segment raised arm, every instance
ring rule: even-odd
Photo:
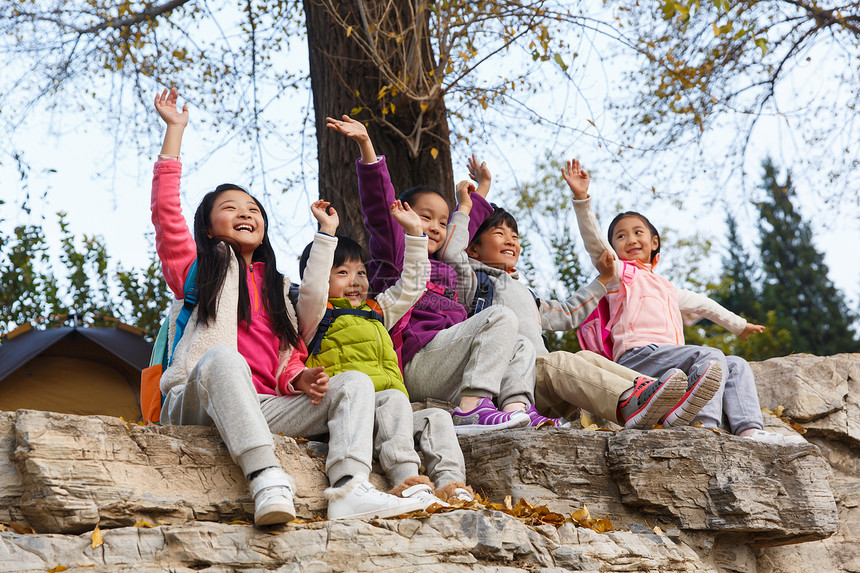
[[[297,305],[298,333],[307,344],[312,340],[325,313],[328,296],[330,273],[333,263],[337,239],[334,235],[337,230],[339,219],[335,210],[325,200],[318,200],[311,205],[311,212],[320,225],[320,231],[314,235],[313,243],[299,289]]]
[[[379,293],[398,280],[403,261],[404,238],[402,229],[390,215],[389,206],[395,201],[395,193],[384,157],[377,157],[364,125],[344,115],[342,121],[327,117],[327,126],[355,141],[359,146],[362,156],[356,163],[361,209],[365,216],[365,226],[369,234],[369,248],[371,259],[367,267],[372,293]]]
[[[588,174],[581,166],[578,160],[574,159],[568,162],[562,170],[562,176],[572,191],[574,199],[574,208],[580,232],[586,249],[590,256],[595,267],[599,269],[599,261],[605,250],[609,251],[615,259],[617,268],[621,263],[608,241],[602,233],[591,205],[591,199],[588,193],[590,185],[590,178]]]
[[[458,208],[451,216],[448,227],[448,234],[445,242],[439,252],[438,257],[455,270],[457,277],[457,291],[458,301],[468,309],[477,288],[477,279],[472,269],[466,252],[470,239],[470,213],[473,207],[472,198],[475,194],[475,186],[467,181],[461,181],[457,186]]]
[[[159,115],[166,124],[166,130],[161,151],[161,155],[169,155],[178,157],[180,153],[181,142],[184,131],[188,124],[189,114],[187,104],[184,104],[180,112],[177,105],[178,95],[176,89],[164,89],[162,93],[156,96],[154,104]]]
[[[396,201],[391,207],[391,215],[406,232],[405,243],[405,253],[403,267],[400,277],[393,285],[381,293],[376,299],[383,311],[384,323],[385,328],[390,330],[421,297],[426,289],[426,284],[430,277],[430,268],[428,256],[428,239],[424,233],[420,217],[406,204]]]
[[[182,213],[179,192],[182,166],[178,160],[183,132],[188,123],[189,115],[187,105],[184,105],[181,112],[176,107],[178,96],[176,90],[165,90],[155,98],[155,109],[167,125],[159,160],[154,166],[151,196],[151,218],[155,231],[157,253],[162,263],[162,268],[167,284],[177,299],[182,299],[185,277],[189,268],[196,257],[196,245]]]

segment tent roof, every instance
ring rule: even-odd
[[[133,368],[141,370],[149,365],[152,345],[141,336],[119,328],[107,327],[84,327],[71,326],[42,330],[32,330],[23,333],[0,345],[0,381],[47,349],[68,336],[82,336],[103,348]]]

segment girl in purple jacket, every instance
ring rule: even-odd
[[[426,272],[427,290],[413,308],[391,331],[403,367],[406,386],[412,399],[418,401],[428,398],[442,399],[459,404],[452,414],[457,432],[461,434],[532,425],[563,425],[563,420],[542,417],[533,406],[535,351],[531,342],[519,335],[515,315],[505,307],[493,307],[467,320],[467,312],[456,296],[457,280],[455,270],[432,256],[444,249],[465,249],[468,241],[468,228],[449,224],[450,209],[446,198],[436,189],[426,186],[413,187],[396,198],[384,156],[377,157],[364,125],[344,115],[342,120],[327,118],[327,126],[352,139],[359,145],[362,157],[356,162],[360,200],[370,238],[369,245],[371,260],[367,266],[373,292],[381,292],[400,277],[404,255],[404,233],[389,214],[388,206],[397,199],[407,203],[421,217],[430,256],[430,267]]]

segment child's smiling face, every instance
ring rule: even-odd
[[[340,265],[333,267],[330,273],[328,298],[346,298],[353,307],[359,307],[368,297],[369,285],[365,265],[359,260],[346,260]]]
[[[489,266],[507,271],[514,269],[521,251],[521,247],[518,234],[505,223],[498,226],[490,227],[472,242],[467,249],[467,255]]]
[[[225,239],[235,244],[243,256],[247,259],[262,242],[265,235],[265,225],[261,210],[256,201],[246,192],[236,189],[231,189],[220,193],[215,199],[210,214],[210,224],[208,230],[210,236]]]
[[[634,216],[628,216],[619,220],[612,229],[611,244],[616,253],[621,260],[638,261],[647,265],[651,263],[651,255],[659,246],[659,238],[652,233],[647,223],[638,217]]]
[[[428,239],[428,251],[431,255],[441,248],[447,237],[447,226],[450,213],[449,206],[443,198],[435,193],[427,192],[421,194],[409,201],[410,207],[421,218],[423,230]]]

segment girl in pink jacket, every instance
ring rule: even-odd
[[[799,436],[785,436],[765,431],[753,373],[748,363],[740,357],[726,356],[717,349],[704,346],[685,345],[681,313],[696,313],[709,319],[745,339],[751,334],[763,332],[763,326],[750,323],[703,295],[675,287],[653,271],[659,261],[660,243],[659,233],[646,217],[636,212],[621,213],[612,221],[606,239],[601,234],[588,196],[589,176],[576,159],[568,162],[562,174],[574,194],[574,205],[581,234],[591,258],[596,261],[605,249],[616,255],[616,278],[607,285],[613,358],[617,363],[651,376],[675,366],[688,373],[688,391],[677,405],[660,421],[666,427],[685,425],[699,421],[707,428],[718,428],[726,416],[731,433],[766,443],[782,444],[806,442]]]
[[[188,122],[187,105],[179,112],[176,91],[164,90],[155,100],[155,108],[167,125],[163,146],[154,170],[151,206],[157,249],[167,283],[177,298],[170,309],[171,324],[168,349],[176,337],[175,319],[186,302],[194,307],[160,380],[162,397],[161,420],[163,424],[216,426],[231,456],[247,478],[255,506],[254,520],[258,526],[293,521],[295,481],[283,470],[274,450],[273,431],[294,437],[330,433],[326,472],[332,485],[326,492],[329,519],[391,516],[424,508],[421,502],[378,492],[367,479],[371,470],[374,418],[374,387],[367,374],[347,371],[329,378],[322,367],[306,368],[303,362],[307,354],[288,295],[290,282],[277,270],[275,254],[267,234],[268,218],[259,202],[238,185],[225,184],[206,194],[195,212],[192,236],[181,212],[179,189],[181,169],[179,158],[182,135]],[[298,305],[300,313],[323,315],[329,266],[309,262],[309,268],[319,276],[300,289]],[[197,302],[185,301],[184,283],[192,268],[196,269]],[[315,241],[335,241],[318,232]]]

